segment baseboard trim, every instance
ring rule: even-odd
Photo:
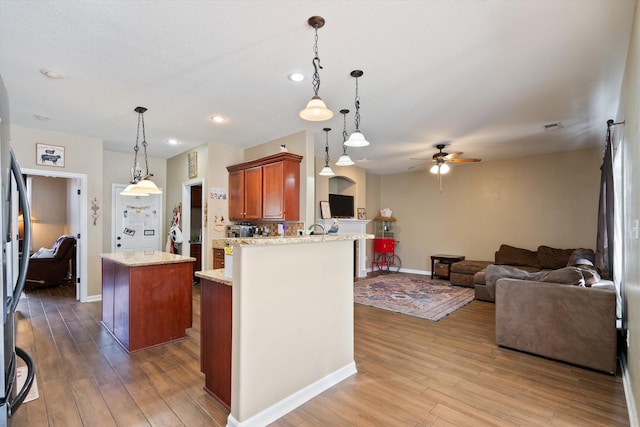
[[[241,422],[236,419],[230,414],[227,421],[226,427],[244,427],[263,426],[268,425],[329,388],[358,372],[354,361],[291,395],[267,408],[248,419]]]
[[[632,427],[639,427],[640,425],[638,421],[638,414],[637,409],[635,405],[635,400],[633,395],[633,391],[631,385],[631,381],[628,370],[627,365],[626,355],[621,351],[621,365],[623,385],[624,389],[626,402],[628,410],[630,425]]]

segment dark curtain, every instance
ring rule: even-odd
[[[601,169],[601,177],[598,216],[598,224],[596,248],[596,265],[601,271],[602,278],[612,280],[613,267],[614,209],[613,168],[611,133],[612,120],[608,124],[605,152]]]

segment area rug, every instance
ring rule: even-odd
[[[452,313],[472,301],[475,295],[473,288],[453,286],[447,281],[432,279],[425,275],[402,273],[382,275],[354,282],[354,301],[357,303],[435,321],[439,320]]]
[[[16,384],[17,390],[21,390],[26,380],[27,374],[27,366],[19,366],[16,370]],[[37,399],[39,396],[37,382],[35,376],[32,385],[26,397],[23,402],[24,403]]]

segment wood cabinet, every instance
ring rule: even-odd
[[[201,323],[200,327],[201,333],[201,370],[205,375],[205,390],[229,409],[231,404],[231,357],[232,335],[232,287],[227,285],[202,278],[201,295]]]
[[[214,248],[213,251],[213,269],[220,269],[224,268],[224,259],[225,254],[224,253],[224,249],[220,248]]]
[[[127,351],[132,352],[186,337],[186,329],[192,327],[192,287],[193,265],[191,261],[175,263],[129,266],[103,257],[102,262],[102,323]]]
[[[281,153],[253,161],[227,167],[229,174],[229,220],[236,221],[266,219],[273,220],[299,220],[300,180],[300,164],[302,156],[289,153]]]

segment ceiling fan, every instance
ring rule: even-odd
[[[441,175],[449,172],[449,167],[446,163],[461,163],[480,162],[482,159],[470,158],[465,158],[459,157],[464,153],[460,152],[447,153],[442,150],[449,144],[440,143],[433,146],[439,150],[439,151],[432,156],[433,165],[430,169],[430,173],[436,174],[440,183],[440,191],[442,191],[442,184]],[[422,164],[410,167],[409,169],[411,169],[422,166],[424,165]],[[422,158],[422,159],[414,158],[411,160],[429,160]]]
[[[447,153],[442,150],[449,144],[440,143],[433,146],[439,150],[439,151],[432,156],[433,165],[430,170],[433,173],[438,175],[447,173],[449,170],[447,163],[459,163],[480,162],[482,159],[470,158],[464,158],[460,157],[464,152],[459,152]],[[422,164],[410,167],[409,169],[411,169],[422,166],[424,165]],[[412,160],[429,160],[422,158],[412,158]]]

